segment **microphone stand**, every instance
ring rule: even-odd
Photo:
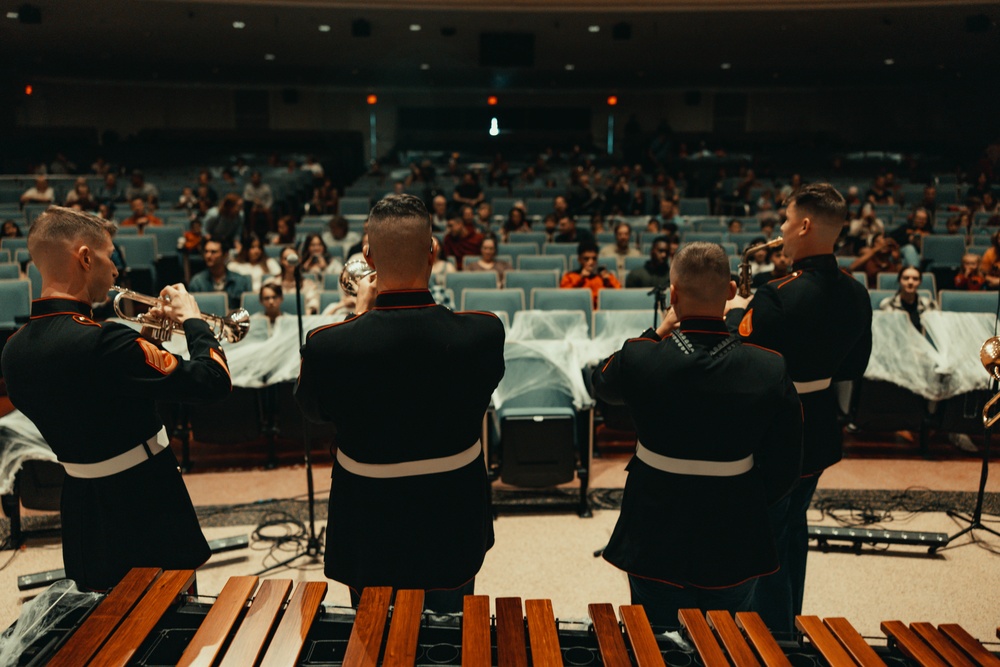
[[[325,527],[317,534],[315,526],[315,496],[312,464],[311,459],[311,445],[307,421],[304,414],[301,414],[304,450],[304,459],[307,478],[308,534],[305,550],[260,571],[255,574],[260,575],[276,569],[287,566],[304,555],[316,562],[323,554],[323,539],[325,532]],[[294,267],[296,306],[296,312],[298,328],[298,339],[301,348],[304,343],[304,329],[301,290],[302,280],[301,264],[297,261]]]
[[[667,308],[666,305],[665,288],[661,286],[656,286],[649,292],[646,294],[654,296],[654,316],[652,328],[655,329],[659,326],[659,316],[661,312],[665,312]]]

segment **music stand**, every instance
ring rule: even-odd
[[[312,465],[311,460],[311,445],[309,432],[304,414],[300,414],[303,424],[304,459],[307,479],[308,527],[308,535],[305,549],[284,560],[267,567],[254,574],[258,576],[279,568],[287,566],[302,556],[307,556],[315,562],[324,554],[323,543],[323,537],[325,533],[325,526],[317,535],[315,527],[315,496]],[[295,260],[294,266],[296,309],[298,328],[298,340],[301,349],[304,341],[304,331],[301,292],[302,279],[301,268],[298,256],[291,255],[285,260],[290,263],[293,256]]]
[[[946,515],[970,524],[953,535],[949,536],[944,546],[948,545],[958,538],[975,530],[983,530],[995,536],[1000,537],[1000,533],[982,523],[982,519],[984,499],[989,470],[990,455],[992,435],[992,425],[986,425],[984,429],[984,445],[980,481],[975,508],[971,516],[954,510],[948,510]],[[998,381],[995,376],[992,385],[992,392],[995,396],[998,391]]]

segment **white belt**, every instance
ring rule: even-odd
[[[165,427],[160,427],[162,429],[144,443],[140,444],[125,452],[100,462],[83,464],[77,463],[60,462],[68,475],[77,478],[90,479],[110,476],[131,468],[151,458],[169,446],[169,439]]]
[[[819,392],[831,386],[832,378],[824,378],[822,379],[806,382],[793,382],[794,385],[798,394],[805,394]]]
[[[443,457],[386,464],[372,464],[355,461],[338,448],[336,456],[337,463],[349,472],[362,477],[386,479],[441,473],[456,470],[465,466],[477,459],[481,450],[481,443],[478,439],[473,445],[460,453]]]
[[[664,472],[687,475],[719,477],[730,477],[746,473],[753,468],[754,462],[752,454],[742,459],[734,461],[710,461],[674,458],[655,453],[644,446],[641,442],[637,442],[636,451],[636,457],[648,465]]]

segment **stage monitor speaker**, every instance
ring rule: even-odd
[[[502,33],[485,32],[480,34],[480,53],[479,64],[483,67],[513,68],[528,67],[533,67],[535,60],[535,33],[506,32]]]
[[[526,407],[500,410],[501,418],[501,456],[500,477],[503,482],[515,486],[533,488],[549,487],[574,480],[576,463],[575,416],[572,409],[554,408],[531,409]]]

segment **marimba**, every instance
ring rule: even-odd
[[[134,570],[93,607],[30,646],[18,665],[83,666],[165,665],[246,667],[253,665],[337,665],[348,667],[451,665],[466,667],[552,667],[566,665],[604,665],[608,667],[944,667],[1000,667],[1000,658],[955,624],[883,622],[889,645],[871,647],[845,619],[798,616],[799,641],[776,641],[756,614],[682,609],[678,621],[693,649],[663,634],[655,634],[641,606],[623,605],[617,617],[611,604],[590,604],[590,623],[557,623],[550,600],[496,598],[493,615],[487,596],[466,596],[463,616],[437,616],[423,611],[423,591],[371,588],[364,590],[357,611],[322,607],[327,582],[302,582],[293,588],[291,580],[232,577],[212,605],[185,598],[194,576],[193,571]]]

